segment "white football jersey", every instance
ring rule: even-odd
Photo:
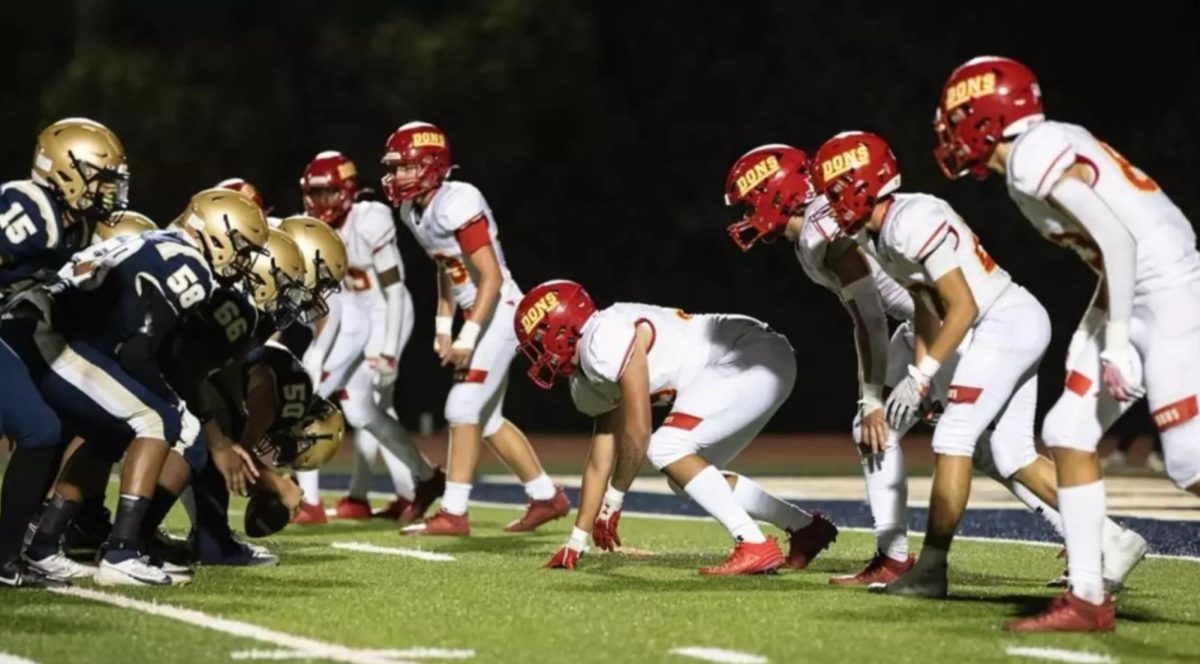
[[[888,314],[899,320],[913,320],[913,303],[907,290],[884,272],[878,262],[875,247],[864,232],[853,238],[843,234],[832,216],[827,200],[819,196],[806,209],[803,225],[794,247],[797,258],[806,275],[815,283],[829,290],[840,297],[842,286],[836,274],[826,266],[826,257],[829,249],[839,243],[856,241],[863,250],[872,278]]]
[[[1102,271],[1102,256],[1093,239],[1075,220],[1047,202],[1050,192],[1065,172],[1077,163],[1087,164],[1096,175],[1091,187],[1122,223],[1137,243],[1135,293],[1140,294],[1193,282],[1200,279],[1200,255],[1196,250],[1196,236],[1186,217],[1151,178],[1132,165],[1121,155],[1080,126],[1043,120],[1015,139],[1007,160],[1007,184],[1010,195],[1038,231],[1050,241],[1073,250],[1098,273]]]
[[[374,254],[385,246],[396,242],[395,227],[390,209],[382,203],[365,201],[354,204],[337,230],[347,249],[347,270],[342,291],[351,295],[345,302],[361,308],[378,309],[386,308],[386,303],[374,265]],[[403,263],[398,264],[402,280],[404,276]]]
[[[649,324],[652,334],[647,355],[651,401],[656,404],[670,403],[677,391],[696,371],[721,358],[728,349],[714,337],[722,321],[746,317],[717,314],[688,314],[681,310],[639,303],[617,303],[594,314],[584,326],[579,344],[579,368],[571,375],[570,390],[576,407],[584,414],[594,416],[610,411],[619,404],[621,392],[619,381],[631,356],[637,325]]]
[[[917,286],[932,290],[937,278],[946,273],[932,274],[926,262],[934,251],[943,246],[951,248],[955,266],[961,270],[975,300],[980,318],[1012,281],[1010,275],[987,254],[970,228],[945,201],[926,194],[895,194],[878,235],[878,260],[883,270],[906,288]]]
[[[519,298],[521,294],[508,269],[498,238],[498,229],[492,213],[480,191],[471,184],[457,181],[448,181],[443,183],[426,208],[418,212],[411,201],[405,202],[399,215],[427,254],[445,270],[450,278],[455,300],[460,308],[467,310],[473,306],[476,294],[475,284],[478,278],[475,268],[463,255],[455,232],[482,218],[486,220],[488,233],[503,276],[501,298]]]

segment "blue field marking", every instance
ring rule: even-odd
[[[970,509],[964,516],[958,533],[965,536],[1049,542],[1060,542],[1052,529],[1037,514],[1021,509]],[[1143,518],[1117,517],[1117,522],[1138,532],[1150,543],[1150,553],[1200,557],[1200,521],[1175,521]],[[848,500],[806,500],[795,504],[806,510],[821,512],[837,526],[869,528],[873,525],[869,509],[864,501]],[[642,493],[634,491],[625,496],[624,509],[631,511],[679,515],[703,516],[704,512],[694,503],[671,494]],[[517,484],[478,483],[472,489],[472,500],[523,505],[527,500],[524,488]],[[321,489],[330,491],[347,490],[349,483],[349,475],[321,473]],[[909,508],[909,528],[916,531],[924,531],[927,515],[926,508]],[[374,477],[372,491],[388,492],[394,489],[386,477]],[[566,488],[573,506],[578,504],[578,489]]]

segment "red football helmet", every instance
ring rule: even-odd
[[[807,155],[799,149],[783,144],[768,144],[753,149],[738,159],[729,171],[725,187],[725,201],[727,205],[739,205],[745,208],[743,219],[728,226],[727,230],[734,243],[745,252],[760,240],[769,242],[780,233],[791,216],[803,214],[804,208],[816,195],[811,181]]]
[[[300,180],[305,213],[332,225],[339,225],[353,205],[358,190],[356,165],[339,151],[325,151],[318,154],[306,167]],[[334,196],[317,195],[315,190],[334,190]]]
[[[888,144],[880,136],[865,132],[843,132],[826,141],[818,150],[814,159],[814,176],[817,188],[828,200],[835,219],[843,231],[850,234],[856,233],[867,220],[876,202],[899,189],[901,179],[896,159]]]
[[[410,122],[400,127],[390,135],[386,143],[386,152],[381,161],[387,170],[382,182],[384,192],[390,201],[395,205],[414,199],[427,192],[438,188],[447,177],[452,167],[448,140],[444,132],[434,125],[423,122]],[[418,170],[415,178],[401,183],[393,171],[399,166],[416,166]]]
[[[1034,73],[1024,65],[1012,59],[988,56],[974,58],[956,69],[945,84],[934,120],[934,128],[938,143],[934,156],[947,178],[956,179],[968,173],[979,179],[985,179],[989,172],[986,165],[996,145],[1003,139],[1018,135],[1044,116],[1040,88]]]
[[[265,210],[264,200],[259,190],[251,183],[241,178],[229,178],[218,183],[216,187],[230,190],[239,191],[248,195],[261,208]]]
[[[553,280],[539,285],[526,293],[517,308],[514,324],[519,347],[532,364],[527,374],[535,384],[544,389],[551,388],[558,375],[569,376],[577,369],[573,359],[585,323],[596,311],[595,304],[580,284],[567,280]]]

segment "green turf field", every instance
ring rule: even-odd
[[[472,657],[474,661],[547,662],[701,661],[669,654],[675,648],[701,646],[755,655],[776,662],[839,662],[1022,661],[1006,652],[1009,647],[1057,648],[1106,655],[1115,661],[1198,661],[1200,650],[1200,565],[1189,561],[1150,559],[1130,578],[1132,588],[1120,599],[1118,632],[1102,636],[1015,636],[999,631],[1004,619],[1034,607],[1057,592],[1039,585],[1061,570],[1053,548],[1004,543],[960,542],[952,558],[952,599],[944,602],[891,598],[826,585],[829,574],[852,570],[870,555],[871,536],[849,531],[807,571],[751,578],[703,578],[695,570],[722,558],[728,542],[720,526],[704,521],[627,517],[621,525],[625,545],[643,550],[637,554],[587,555],[576,572],[541,570],[540,566],[566,535],[566,519],[533,536],[505,535],[499,528],[517,514],[516,509],[475,507],[472,512],[474,536],[464,540],[418,540],[399,537],[391,524],[334,522],[324,527],[291,527],[269,542],[284,557],[279,568],[201,569],[192,585],[175,589],[101,589],[105,593],[195,610],[183,614],[194,621],[232,620],[216,623],[223,631],[82,598],[30,591],[0,593],[0,652],[39,662],[231,662],[251,657],[359,662],[434,661],[429,655]],[[437,561],[332,548],[337,541],[420,549],[454,558]],[[400,652],[416,648],[438,648],[443,652]],[[184,517],[177,511],[171,524],[181,528]]]

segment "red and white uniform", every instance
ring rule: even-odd
[[[959,357],[947,395],[947,406],[934,432],[933,449],[940,454],[972,457],[976,441],[993,420],[996,426],[991,439],[993,460],[1000,475],[1007,478],[1036,458],[1033,428],[1036,404],[1037,368],[1050,339],[1050,322],[1042,305],[991,259],[967,225],[947,203],[935,197],[921,194],[894,194],[878,235],[878,258],[882,270],[932,305],[941,305],[933,288],[936,281],[956,268],[961,270],[979,311],[968,340],[959,347]]]
[[[580,366],[570,379],[571,394],[578,411],[593,417],[617,408],[621,395],[619,382],[629,360],[638,325],[650,326],[652,336],[647,355],[650,389],[655,404],[672,403],[671,412],[652,436],[647,457],[659,470],[690,454],[698,454],[719,468],[727,466],[759,432],[791,392],[797,371],[794,353],[787,339],[757,320],[743,316],[716,314],[690,315],[679,310],[644,304],[618,303],[594,314],[584,326],[579,344]]]
[[[424,250],[448,275],[456,304],[467,314],[474,305],[478,276],[467,256],[489,243],[495,252],[503,278],[498,301],[491,319],[482,329],[469,364],[449,393],[445,408],[445,417],[450,424],[481,424],[485,438],[498,431],[503,422],[502,408],[510,365],[517,351],[515,332],[511,323],[522,294],[508,269],[498,238],[498,229],[492,213],[480,191],[470,183],[446,180],[439,188],[427,206],[421,211],[411,201],[403,203],[399,216]]]
[[[414,316],[411,295],[404,285],[404,269],[396,246],[395,227],[389,207],[375,202],[360,202],[354,204],[337,231],[347,248],[347,271],[342,290],[329,298],[331,311],[320,334],[305,355],[305,362],[322,397],[341,394],[348,425],[362,429],[379,408],[385,411],[390,405],[390,391],[374,389],[369,359],[385,356],[398,359],[411,334]],[[400,271],[400,283],[391,287],[400,289],[398,322],[388,320],[388,302],[380,284],[379,274],[393,267]],[[384,264],[378,263],[385,252],[388,256]]]
[[[1103,274],[1102,258],[1095,242],[1078,222],[1048,202],[1049,193],[1067,170],[1078,163],[1087,164],[1095,175],[1090,186],[1136,242],[1136,266],[1130,336],[1139,357],[1152,416],[1161,433],[1168,473],[1176,484],[1184,488],[1200,481],[1200,422],[1196,398],[1200,390],[1200,266],[1194,230],[1182,212],[1150,178],[1081,126],[1042,120],[1015,139],[1007,160],[1008,192],[1031,223],[1048,240],[1073,250],[1099,274]],[[1100,437],[1133,402],[1117,403],[1100,384],[1100,353],[1103,349],[1103,323],[1098,317],[1083,324],[1087,342],[1073,345],[1067,361],[1068,376],[1065,391],[1044,421],[1043,438],[1051,445],[1094,451]]]

